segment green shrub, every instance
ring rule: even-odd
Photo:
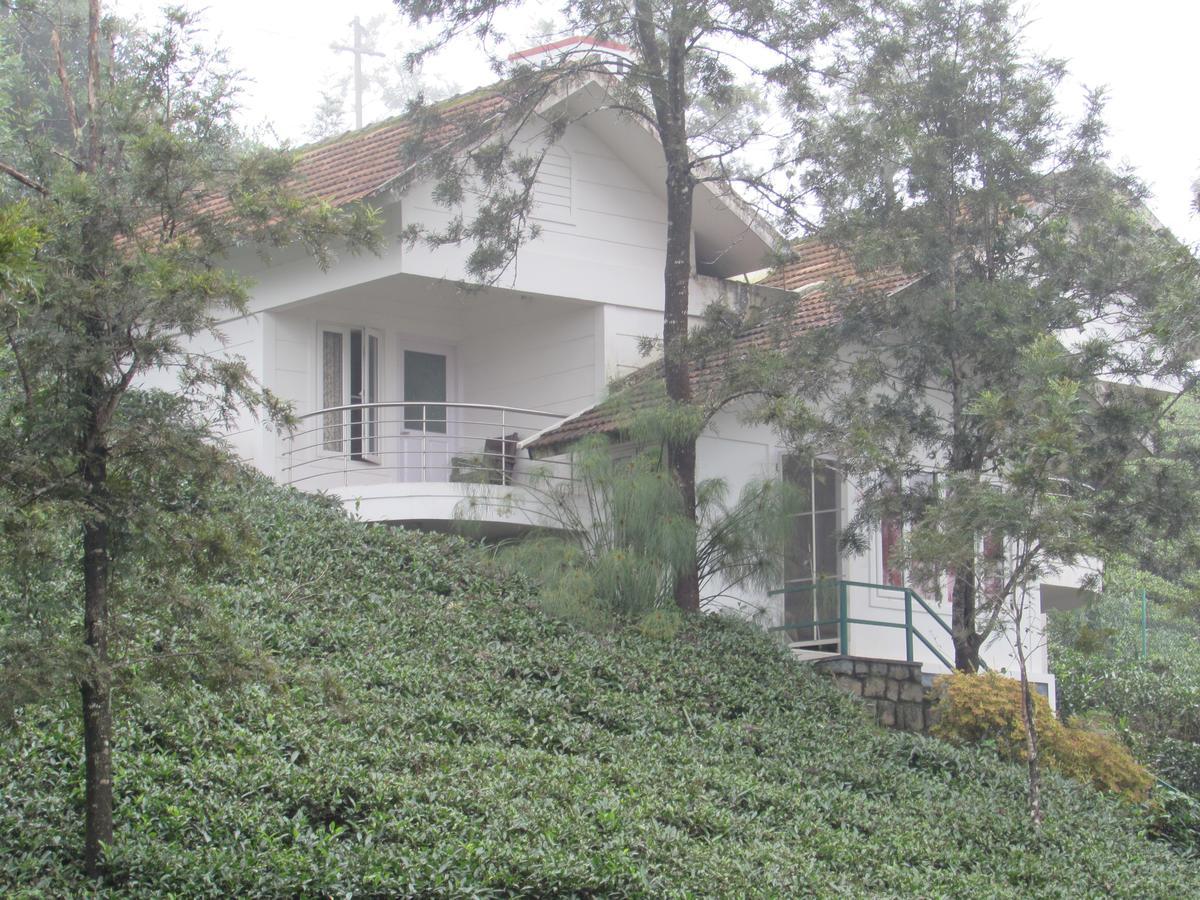
[[[957,673],[936,679],[935,686],[938,696],[933,734],[954,743],[984,745],[994,748],[1001,758],[1017,762],[1028,761],[1027,734],[1021,710],[1022,702],[1020,681],[996,673],[974,674]],[[1035,693],[1033,697],[1035,723],[1039,739],[1039,754],[1044,765],[1062,774],[1133,801],[1144,801],[1155,780],[1117,739],[1074,723],[1064,724],[1057,719],[1045,698]]]
[[[1169,603],[1148,602],[1147,657],[1142,659],[1142,606],[1138,579],[1144,575],[1115,564],[1106,577],[1107,590],[1085,609],[1055,613],[1050,620],[1050,661],[1057,679],[1059,707],[1069,716],[1103,714],[1136,758],[1159,777],[1194,797],[1200,797],[1200,655],[1196,651],[1200,638],[1200,623],[1180,610],[1181,600]]]

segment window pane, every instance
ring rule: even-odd
[[[785,482],[799,491],[802,506],[811,506],[812,494],[812,468],[795,456],[788,455],[783,457],[783,475]]]
[[[784,624],[802,623],[815,621],[813,595],[811,590],[805,589],[786,592],[784,598]],[[786,629],[789,641],[808,641],[814,639],[814,629],[812,625]]]
[[[813,535],[812,531],[813,521],[807,514],[794,517],[790,540],[785,553],[784,577],[787,584],[798,581],[810,581],[813,576]]]
[[[350,403],[356,405],[362,404],[363,384],[363,333],[361,329],[352,329],[349,335],[350,354],[349,377]],[[361,459],[362,454],[363,422],[363,410],[355,408],[349,411],[350,425],[350,450],[352,458]]]
[[[839,569],[838,564],[838,517],[836,511],[816,513],[814,535],[816,574],[818,578],[837,578]]]
[[[825,581],[820,583],[815,591],[815,620],[824,623],[817,628],[817,638],[837,640],[839,632],[837,621],[840,613],[839,604],[839,592],[837,583]]]
[[[901,520],[890,516],[881,522],[881,542],[884,583],[890,586],[899,587],[904,587],[904,574],[896,558],[898,554],[901,536]]]
[[[367,342],[366,375],[366,390],[365,403],[378,403],[379,338],[375,335],[368,335]],[[379,410],[371,407],[368,411],[367,438],[367,452],[373,454],[377,452],[378,418]]]
[[[446,433],[446,407],[437,404],[447,401],[447,387],[446,356],[439,354],[432,354],[413,351],[404,351],[404,400],[410,404],[414,401],[423,401],[420,405],[406,405],[405,410],[405,427],[410,430],[423,430],[440,433]]]
[[[839,506],[839,482],[837,470],[825,462],[817,460],[813,469],[814,489],[813,506],[815,510],[836,510]]]
[[[321,406],[326,409],[344,405],[343,388],[343,334],[335,331],[323,331],[321,348],[322,356],[322,387]],[[342,412],[326,412],[323,417],[324,432],[323,443],[325,449],[334,452],[342,452]]]

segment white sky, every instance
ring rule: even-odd
[[[1061,92],[1065,111],[1072,115],[1080,109],[1084,86],[1107,86],[1109,93],[1108,120],[1114,161],[1132,164],[1155,192],[1151,207],[1165,225],[1190,244],[1200,244],[1200,217],[1190,212],[1191,185],[1200,175],[1200,62],[1196,36],[1200,35],[1200,2],[1180,0],[1029,0],[1031,49],[1068,60],[1072,77]],[[207,13],[207,21],[216,38],[229,48],[233,60],[252,80],[244,100],[251,121],[270,124],[279,136],[301,144],[326,79],[351,70],[351,54],[331,51],[329,44],[350,42],[350,22],[357,14],[363,21],[382,13],[400,21],[390,0],[290,0],[195,0]],[[430,65],[430,73],[466,89],[492,80],[478,53],[450,52]],[[115,0],[116,11],[151,13],[163,4],[153,0]]]

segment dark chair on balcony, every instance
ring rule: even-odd
[[[469,456],[457,456],[452,458],[451,482],[499,485],[508,485],[512,483],[512,476],[515,465],[519,433],[514,432],[510,434],[485,440],[482,454]]]

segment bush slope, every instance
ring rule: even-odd
[[[356,525],[327,504],[249,478],[227,488],[226,502],[246,511],[253,548],[235,566],[213,569],[192,587],[265,660],[253,676],[218,685],[200,668],[157,689],[150,678],[127,680],[117,710],[117,839],[112,851],[113,895],[234,895],[641,896],[1199,896],[1200,876],[1193,864],[1145,838],[1136,811],[1086,787],[1052,778],[1047,788],[1048,822],[1038,834],[1026,823],[1021,770],[978,752],[875,729],[856,705],[749,627],[711,618],[690,622],[674,641],[626,633],[595,636],[548,619],[518,582],[503,581],[460,539]],[[77,894],[94,889],[78,876],[81,753],[74,703],[26,705],[0,740],[0,893],[20,896]]]

